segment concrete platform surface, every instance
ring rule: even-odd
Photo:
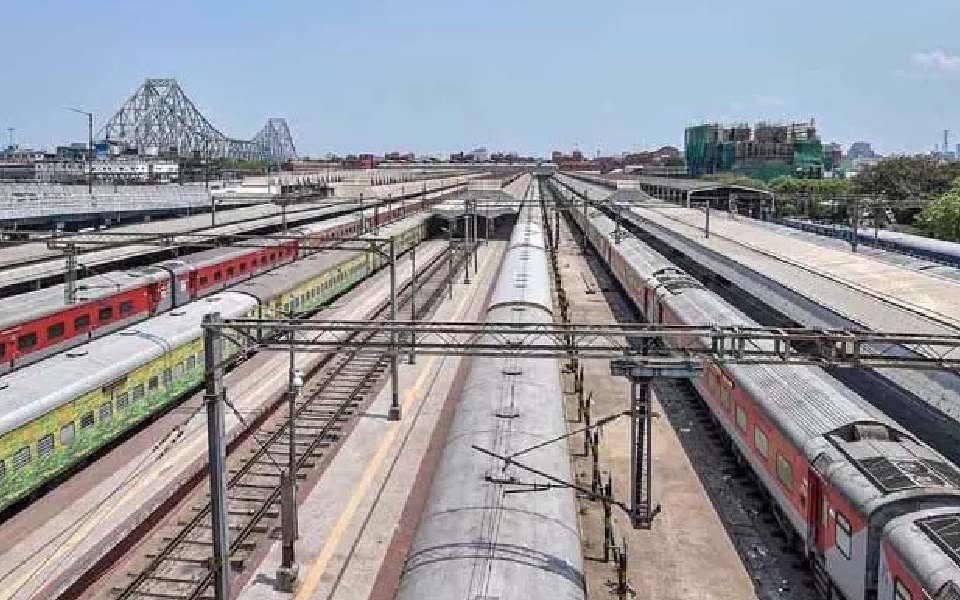
[[[666,418],[657,418],[653,426],[653,501],[665,507],[648,531],[632,529],[625,514],[615,507],[612,514],[618,544],[622,535],[628,546],[628,582],[632,598],[666,600],[748,600],[756,597],[752,582],[726,530],[686,455],[676,432]],[[562,283],[570,306],[570,320],[574,323],[611,323],[623,318],[628,310],[612,280],[597,276],[580,251],[565,222],[561,222],[561,239],[558,260]],[[580,511],[588,590],[590,599],[616,598],[614,565],[603,562],[603,511],[599,503],[582,500]],[[592,421],[625,410],[629,405],[629,384],[625,378],[611,376],[608,360],[583,360],[585,393],[592,394]],[[600,468],[605,482],[607,473],[613,473],[614,497],[629,498],[629,468],[630,462],[629,421],[621,418],[604,427],[600,443]],[[593,458],[583,455],[584,435],[576,434],[571,439],[572,463],[580,484],[590,488]],[[568,397],[568,418],[576,419],[576,398],[572,393]],[[663,414],[659,400],[652,393],[654,413]],[[573,377],[567,374],[565,390],[573,390]],[[570,429],[582,427],[583,423],[571,423]]]
[[[960,330],[960,281],[877,260],[873,257],[824,246],[781,234],[775,230],[757,225],[748,219],[731,218],[727,213],[715,211],[711,216],[711,238],[704,238],[703,229],[705,216],[701,211],[679,207],[654,209],[638,207],[634,210],[643,217],[695,240],[702,245],[741,262],[745,265],[816,298],[872,328],[890,330],[899,325],[912,332],[942,332],[944,326]],[[875,308],[880,302],[896,307],[900,313],[914,313],[918,318],[888,315],[889,309],[878,315]],[[854,299],[839,297],[844,292],[835,290],[842,286],[855,293]]]
[[[392,422],[385,419],[390,400],[390,385],[383,387],[312,489],[302,490],[299,508],[299,539],[296,549],[299,566],[299,583],[295,594],[279,592],[274,587],[280,559],[280,543],[274,543],[255,573],[248,580],[239,596],[242,600],[309,599],[353,600],[370,597],[386,560],[403,561],[388,552],[400,525],[405,508],[417,482],[417,475],[444,406],[455,386],[464,358],[423,355],[413,364],[401,363],[399,371],[402,412],[402,421]],[[480,321],[507,243],[492,241],[480,248],[480,276],[471,276],[471,284],[456,283],[453,300],[444,300],[433,316],[434,321]]]

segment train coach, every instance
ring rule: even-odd
[[[480,598],[548,598],[578,600],[585,598],[582,553],[574,494],[570,488],[555,487],[530,493],[526,485],[549,482],[473,449],[472,444],[503,455],[562,436],[566,431],[558,364],[555,360],[504,358],[474,358],[456,404],[455,414],[399,584],[397,600]],[[488,322],[547,323],[553,322],[551,289],[543,231],[538,219],[539,205],[524,208],[513,233],[486,315]],[[523,463],[566,481],[572,477],[567,444],[564,439],[523,454]]]
[[[115,271],[79,279],[76,284],[77,302],[66,304],[63,284],[0,299],[0,375],[94,338],[109,334],[138,321],[227,287],[297,259],[313,241],[359,235],[420,210],[431,200],[424,198],[401,206],[397,205],[376,213],[368,208],[361,214],[350,214],[293,230],[288,237],[245,240],[242,247],[214,248],[142,268]]]
[[[887,250],[919,257],[955,266],[960,266],[960,244],[953,242],[888,230],[877,230],[871,227],[861,227],[857,233],[857,241],[864,246],[872,246]],[[845,225],[837,225],[796,218],[785,218],[780,223],[794,228],[824,236],[836,238],[851,242],[854,236],[852,229]]]
[[[307,314],[328,303],[384,265],[385,260],[360,251],[321,251],[248,281],[234,288],[191,302],[75,348],[0,376],[0,511],[25,498],[132,427],[171,405],[202,382],[203,368],[201,317],[210,312],[220,312],[225,318],[295,316]],[[380,227],[379,236],[396,238],[398,255],[425,237],[427,216],[419,215]],[[226,352],[231,356],[241,357],[250,349],[227,345]]]
[[[818,367],[713,364],[693,382],[727,435],[736,454],[752,470],[770,498],[775,514],[812,566],[817,586],[826,597],[850,600],[908,600],[954,598],[960,578],[956,534],[951,538],[954,550],[918,533],[923,516],[931,511],[960,512],[960,470],[934,450],[927,447]],[[754,326],[756,324],[643,243],[627,236],[618,244],[614,239],[615,223],[592,207],[586,216],[578,205],[573,212],[574,218],[647,321],[671,324],[709,324]]]

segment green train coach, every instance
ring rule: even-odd
[[[202,383],[204,374],[201,322],[204,315],[218,311],[224,318],[265,317],[306,314],[317,310],[368,277],[387,261],[369,252],[338,250],[317,253],[243,282],[223,292],[197,300],[0,377],[0,511],[25,498],[119,437],[121,434],[186,396]],[[398,256],[426,237],[425,216],[416,216],[382,227],[377,237],[395,237]],[[228,341],[224,351],[228,358],[238,357],[246,352]]]

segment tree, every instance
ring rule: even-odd
[[[960,241],[960,176],[953,181],[951,188],[936,200],[926,206],[916,217],[917,224],[927,235],[949,241]]]
[[[960,165],[953,163],[942,164],[936,158],[919,156],[920,157],[894,157],[885,159],[874,165],[866,168],[857,175],[854,181],[857,192],[867,194],[884,194],[894,205],[903,200],[928,197],[943,194],[949,190],[954,179],[960,176]]]
[[[768,186],[764,181],[739,174],[733,173],[718,173],[704,176],[703,179],[713,181],[727,185],[736,185],[763,190],[767,190]]]
[[[822,216],[829,213],[829,209],[837,200],[850,193],[853,188],[852,182],[842,179],[802,179],[789,176],[781,176],[770,181],[769,186],[770,190],[776,192],[778,212],[785,215],[800,214],[808,214],[815,217]]]

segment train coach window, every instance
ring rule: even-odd
[[[134,387],[132,391],[132,401],[136,402],[144,398],[145,392],[144,385],[141,383]]]
[[[206,285],[208,282],[208,278],[205,276],[203,276],[199,278],[199,285]]]
[[[737,404],[736,411],[736,421],[738,426],[743,432],[747,432],[747,415],[745,409]]]
[[[24,446],[15,453],[13,458],[14,468],[18,470],[23,468],[31,461],[31,450],[29,446]]]
[[[846,517],[841,512],[837,511],[835,515],[836,526],[835,529],[835,546],[845,558],[850,559],[852,546],[852,531],[850,523]]]
[[[125,392],[118,395],[116,402],[117,406],[117,410],[122,410],[126,409],[129,405],[129,392]]]
[[[777,454],[777,473],[780,480],[786,487],[790,488],[793,484],[792,465],[782,454]]]
[[[47,338],[51,340],[59,338],[63,336],[65,331],[65,325],[62,323],[57,323],[48,327],[47,334]]]
[[[185,368],[184,362],[181,361],[174,366],[173,373],[175,379],[180,379],[184,376]]]
[[[227,270],[227,277],[229,278],[234,276],[235,271],[233,267],[228,267]]]
[[[220,281],[221,279],[221,272],[219,271],[215,271],[213,275],[214,281]]]
[[[173,376],[171,368],[165,368],[162,374],[162,380],[165,387],[171,386],[173,381]]]
[[[74,328],[78,330],[84,329],[88,327],[90,323],[90,315],[80,315],[74,319]]]
[[[108,420],[112,418],[113,410],[112,403],[108,401],[100,405],[98,412],[99,421],[103,422]]]
[[[196,367],[196,358],[195,356],[191,356],[187,358],[186,365],[186,369],[189,371],[193,371]]]
[[[98,313],[98,317],[99,321],[106,321],[111,319],[113,315],[113,307],[102,307]]]
[[[51,454],[54,448],[54,434],[47,434],[38,440],[38,457],[45,457]]]
[[[0,360],[4,357],[6,349],[6,345],[1,342],[0,343]]]
[[[37,342],[37,337],[36,333],[29,333],[21,336],[17,338],[17,343],[18,349],[22,351],[27,350],[35,346]]]
[[[70,422],[62,426],[60,430],[60,441],[61,445],[66,446],[71,444],[74,438],[75,430],[74,423]]]
[[[94,415],[92,411],[86,413],[81,417],[80,422],[80,428],[85,429],[93,426],[95,422]]]
[[[757,450],[762,457],[767,458],[769,450],[768,443],[768,439],[765,433],[760,428],[755,426],[754,429],[754,444]]]
[[[239,271],[242,273],[246,271],[246,266],[247,266],[245,262],[243,262],[239,264]]]
[[[158,389],[159,385],[159,378],[156,376],[152,376],[148,382],[148,390],[152,391]]]
[[[894,585],[894,600],[913,600],[913,597],[911,593],[902,582],[901,580],[895,578]]]
[[[6,464],[4,460],[0,460],[0,482],[3,482],[5,480],[6,472]]]
[[[119,312],[121,316],[130,315],[133,311],[134,307],[133,302],[128,300],[121,303],[119,307]]]

